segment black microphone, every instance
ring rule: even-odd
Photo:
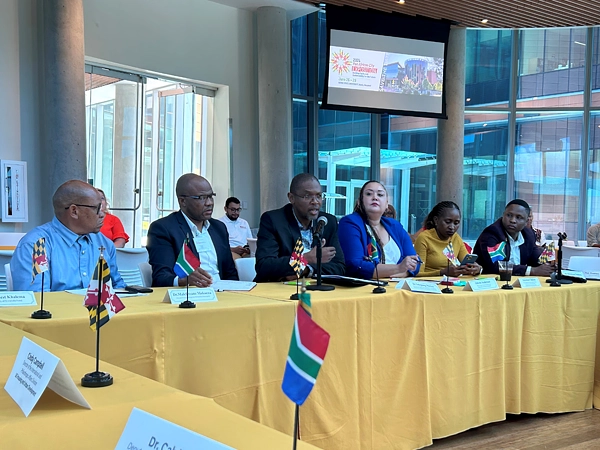
[[[317,235],[320,237],[322,232],[324,228],[327,224],[328,222],[327,217],[323,216],[319,216],[321,217],[318,217],[316,226],[314,232],[313,230],[313,235]]]

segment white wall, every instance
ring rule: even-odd
[[[39,114],[41,108],[38,73],[39,64],[37,54],[38,47],[37,4],[36,0],[1,0],[0,6],[0,159],[23,160],[28,162],[28,184],[29,222],[24,224],[0,223],[0,231],[27,231],[42,222],[42,210],[49,212],[51,195],[45,192],[41,165],[42,154],[39,148],[41,143]]]
[[[84,0],[85,57],[103,60],[121,65],[212,83],[228,86],[229,110],[233,125],[233,180],[231,194],[248,201],[249,210],[242,213],[252,226],[257,226],[259,217],[258,148],[257,102],[255,21],[253,13],[204,0]],[[213,172],[211,180],[219,197],[214,216],[219,217],[224,213],[221,207],[229,193],[219,186],[219,175]],[[221,140],[216,143],[216,151],[228,153],[229,149],[220,129]],[[223,162],[222,155],[217,155],[216,160]]]

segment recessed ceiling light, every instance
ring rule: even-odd
[[[488,19],[483,19],[482,18],[481,23],[485,24],[488,23]]]
[[[405,0],[398,0],[397,3],[402,4],[406,3],[405,2]]]
[[[470,102],[471,100],[471,98],[466,98],[466,102]]]
[[[485,127],[489,124],[485,123],[484,122],[483,127]]]

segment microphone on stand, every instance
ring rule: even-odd
[[[378,273],[378,268],[379,260],[370,257],[366,257],[375,265],[375,270],[377,286],[372,290],[372,293],[377,294],[385,293],[386,289],[382,286],[380,284]]]
[[[555,286],[565,284],[572,284],[573,282],[572,280],[562,279],[562,251],[563,239],[567,239],[567,233],[557,233],[558,239],[558,248],[556,262],[557,268],[555,277],[551,277],[547,282],[551,283],[551,286]]]
[[[316,243],[316,254],[317,264],[316,271],[317,281],[316,285],[310,285],[306,286],[307,291],[308,290],[327,291],[336,289],[334,285],[322,285],[321,281],[322,259],[322,241],[321,243],[322,236],[322,232],[328,221],[325,216],[318,217],[316,226],[313,232],[313,243],[317,242]]]

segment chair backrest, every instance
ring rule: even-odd
[[[255,238],[248,238],[247,241],[249,248],[250,252],[250,256],[254,258],[255,254],[257,246],[257,239]]]
[[[569,263],[569,269],[573,270],[584,271],[600,271],[600,257],[588,256],[571,256]]]
[[[26,233],[2,232],[0,235],[0,250],[14,250],[20,240]]]
[[[245,258],[239,258],[235,260],[235,263],[239,278],[240,281],[253,281],[256,275],[255,264],[257,259],[253,257],[247,257]]]
[[[152,283],[152,266],[147,262],[142,262],[138,264],[138,265],[142,278],[144,287],[151,287]]]
[[[585,240],[577,240],[578,244],[576,244],[580,247],[587,247],[587,241]]]
[[[11,250],[0,250],[0,291],[4,291],[9,290],[7,286],[7,279],[5,269],[9,264],[11,260],[13,251]],[[11,288],[12,290],[12,285]]]
[[[143,280],[139,265],[140,263],[148,261],[148,254],[146,248],[117,248],[116,255],[117,264],[120,274],[127,285],[143,285]]]
[[[569,267],[571,258],[577,256],[585,256],[594,257],[600,259],[600,248],[592,247],[579,247],[569,246],[563,245],[562,250],[562,262],[561,267],[564,269]]]
[[[6,263],[4,266],[6,283],[6,290],[9,291],[13,291],[13,283],[10,266],[10,263]]]

